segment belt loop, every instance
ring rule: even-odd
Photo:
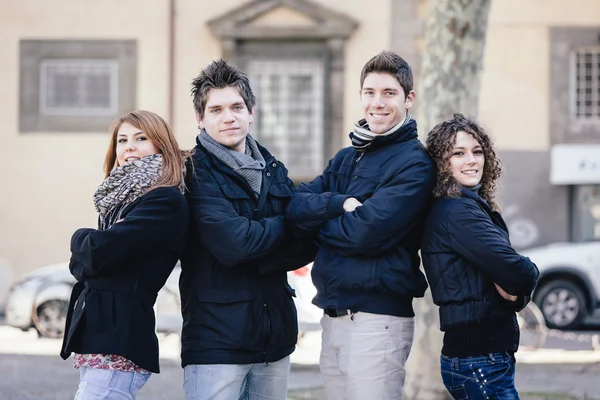
[[[452,369],[456,370],[460,370],[460,362],[458,357],[453,357],[452,360],[451,365]]]
[[[493,353],[489,353],[488,358],[489,356],[489,359],[493,362],[497,361],[496,360]]]

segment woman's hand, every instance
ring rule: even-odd
[[[516,301],[518,298],[518,296],[509,294],[505,291],[498,285],[495,282],[494,284],[497,291],[501,296],[503,298],[506,300],[511,301]]]

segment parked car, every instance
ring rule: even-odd
[[[34,327],[41,337],[58,338],[63,336],[71,290],[76,281],[70,273],[67,263],[60,263],[40,268],[28,273],[11,285],[8,296],[5,317],[7,324],[24,330]],[[167,333],[180,332],[182,321],[180,310],[178,283],[181,268],[177,265],[159,294],[156,303],[157,317],[156,326],[158,332]]]
[[[600,241],[577,243],[557,243],[537,248],[533,248],[523,251],[522,254],[530,257],[540,270],[540,279],[537,287],[533,295],[533,300],[541,310],[548,326],[552,328],[565,329],[574,329],[580,326],[585,319],[595,313],[600,313]]]
[[[67,263],[60,263],[34,270],[12,284],[9,290],[5,315],[6,323],[11,326],[26,330],[34,327],[41,337],[58,338],[63,336],[71,290],[76,281],[69,271]],[[182,324],[178,281],[182,270],[178,262],[163,288],[159,291],[155,306],[157,332],[166,333],[180,333]],[[322,314],[317,307],[310,303],[316,293],[310,277],[310,265],[295,271],[288,273],[289,281],[296,291],[295,301],[298,311],[299,323],[301,332],[318,329],[319,318]]]

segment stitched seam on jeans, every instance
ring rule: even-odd
[[[82,400],[85,390],[87,387],[87,381],[83,380],[80,383],[74,400]]]
[[[134,393],[133,395],[133,390],[136,380],[136,376],[137,372],[132,372],[132,376],[129,387],[129,394],[133,396],[135,399]]]
[[[480,375],[482,374],[477,375],[476,373],[477,381],[483,385],[487,385],[491,383],[493,383],[503,378],[507,375],[510,370],[511,367],[509,363],[503,361],[503,362],[499,363],[495,363],[497,364],[501,364],[507,368],[500,376],[493,379],[494,380],[487,379],[486,375],[482,376]],[[487,372],[484,368],[495,364],[490,364],[481,369],[487,374]]]
[[[117,378],[117,373],[121,371],[113,370],[109,370],[111,369],[105,371],[111,371],[111,378],[108,385],[107,390],[108,388],[108,392],[110,392],[110,389],[114,387],[115,382]]]

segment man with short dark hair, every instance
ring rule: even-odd
[[[312,268],[312,278],[318,292],[312,303],[325,310],[322,320],[323,334],[320,364],[327,399],[401,399],[405,373],[404,367],[412,345],[414,330],[412,299],[423,296],[427,285],[419,266],[418,250],[435,177],[435,168],[418,139],[416,123],[408,112],[415,99],[411,68],[402,58],[392,52],[382,52],[368,61],[362,70],[360,96],[365,118],[358,122],[350,136],[353,146],[339,151],[321,175],[309,183],[301,185],[286,212],[286,217],[299,235],[316,239],[320,247]]]
[[[192,93],[199,130],[193,161],[186,183],[189,191],[186,195],[190,209],[190,232],[181,261],[182,271],[180,282],[183,320],[182,341],[182,365],[184,369],[185,400],[256,398],[285,399],[290,368],[289,356],[294,350],[298,333],[296,312],[292,297],[294,292],[287,282],[286,271],[299,268],[314,258],[315,248],[286,234],[283,213],[295,190],[283,164],[278,161],[249,134],[255,98],[245,74],[222,59],[209,64],[193,81]]]

